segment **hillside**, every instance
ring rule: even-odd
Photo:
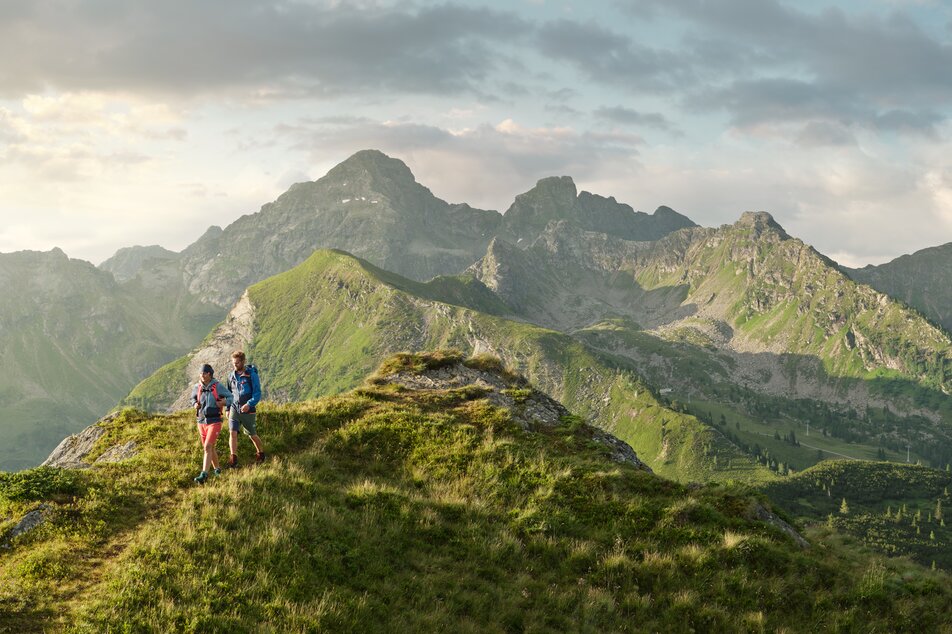
[[[952,285],[948,284],[952,276],[952,243],[924,249],[877,266],[869,265],[860,269],[842,268],[856,282],[863,283],[906,303],[919,311],[933,322],[939,324],[948,332],[952,332]]]
[[[116,463],[99,462],[84,471],[40,469],[0,477],[0,514],[16,518],[41,503],[46,523],[0,550],[0,629],[15,631],[247,631],[271,628],[287,631],[737,631],[889,631],[898,625],[916,631],[948,632],[949,578],[945,573],[870,555],[816,533],[805,550],[779,529],[784,525],[747,491],[717,485],[684,487],[612,458],[613,450],[576,418],[537,419],[518,403],[551,403],[492,361],[437,354],[392,358],[366,385],[350,393],[297,404],[263,406],[259,424],[273,457],[266,465],[227,472],[202,488],[190,482],[199,459],[189,412],[153,417],[129,410],[100,426],[106,431],[84,458],[91,462],[112,447],[135,442],[136,455]],[[435,376],[466,376],[472,372],[487,379],[444,390],[420,386]]]
[[[887,554],[909,556],[928,567],[933,563],[946,570],[952,570],[952,517],[947,518],[952,502],[948,491],[952,483],[952,474],[922,466],[860,461],[829,461],[786,479],[773,482],[763,487],[771,499],[787,512],[808,522],[823,523],[855,537],[867,545]]]
[[[506,305],[471,277],[439,278],[424,285],[382,270],[343,252],[320,251],[296,268],[250,287],[226,319],[195,351],[163,368],[137,386],[123,402],[152,411],[186,407],[185,393],[203,363],[209,362],[216,368],[227,368],[230,351],[241,346],[260,369],[268,398],[285,402],[342,392],[355,386],[386,357],[396,352],[451,347],[473,354],[492,353],[575,412],[629,443],[655,471],[673,478],[702,481],[720,477],[756,480],[773,477],[723,436],[693,417],[666,407],[625,360],[599,354],[565,334],[504,317]]]
[[[48,253],[26,251],[0,255],[0,283],[7,298],[0,306],[0,356],[3,360],[4,378],[0,393],[0,424],[6,440],[0,447],[0,470],[15,470],[37,465],[64,436],[89,424],[110,409],[142,378],[185,351],[218,320],[205,319],[198,302],[173,318],[165,307],[174,305],[175,297],[147,298],[84,261],[69,258],[56,248]]]

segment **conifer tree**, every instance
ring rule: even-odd
[[[845,498],[845,496],[842,500],[842,502],[839,510],[840,514],[844,515],[848,515],[849,513],[849,507]]]
[[[941,502],[941,499],[937,499],[936,506],[933,514],[936,519],[939,520],[943,519],[943,514]]]

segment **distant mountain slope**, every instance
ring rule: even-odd
[[[293,405],[262,407],[258,423],[274,457],[263,465],[227,472],[200,488],[190,481],[199,458],[189,413],[151,417],[130,410],[100,425],[103,434],[85,457],[90,462],[118,446],[136,446],[139,455],[116,464],[100,463],[78,472],[41,469],[0,479],[0,515],[18,517],[42,502],[47,524],[0,549],[0,629],[14,631],[397,631],[658,631],[894,631],[948,632],[949,576],[905,561],[889,561],[817,534],[807,535],[814,546],[802,549],[760,499],[734,486],[679,486],[617,459],[595,431],[571,417],[534,418],[522,426],[530,402],[558,411],[527,386],[482,358],[461,363],[438,353],[387,360],[375,378],[351,393]],[[435,375],[443,383],[426,387]]]
[[[858,269],[842,268],[855,281],[869,285],[878,290],[904,302],[918,310],[929,319],[940,325],[948,332],[952,333],[952,243],[918,251],[910,255],[904,255],[888,263],[876,266],[871,265]]]
[[[200,318],[190,325],[167,318],[168,313],[157,308],[175,301],[169,296],[150,300],[117,283],[112,276],[81,260],[70,259],[56,248],[49,253],[31,252],[0,254],[0,283],[6,299],[0,305],[0,356],[3,360],[4,377],[0,391],[0,425],[7,442],[0,444],[0,470],[14,470],[36,465],[64,436],[90,423],[107,411],[140,379],[189,348],[199,329],[206,331],[215,322]]]
[[[242,346],[261,370],[267,398],[284,402],[339,392],[352,387],[385,357],[395,352],[450,347],[473,353],[488,352],[498,356],[577,413],[629,443],[656,472],[683,479],[706,480],[721,476],[757,480],[772,476],[721,435],[692,417],[665,407],[631,369],[613,357],[603,358],[567,335],[503,317],[505,305],[481,285],[466,277],[437,279],[427,284],[414,283],[341,252],[320,251],[294,269],[250,287],[226,319],[195,352],[167,366],[137,386],[124,401],[143,408],[186,408],[186,391],[202,363],[211,362],[215,368],[227,368],[231,349]]]
[[[917,381],[941,393],[952,388],[952,343],[947,335],[888,297],[852,282],[829,260],[799,240],[789,237],[767,213],[747,213],[735,224],[716,229],[688,228],[654,242],[631,242],[598,233],[580,231],[565,223],[554,223],[523,252],[494,241],[485,256],[469,270],[523,318],[567,331],[619,317],[669,338],[690,337],[716,348],[738,353],[796,354],[816,358],[830,377],[869,377],[892,373]]]
[[[754,416],[777,418],[779,412],[798,413],[802,432],[818,409],[795,401],[806,399],[832,405],[837,412],[824,415],[824,432],[896,451],[910,443],[933,463],[943,465],[952,455],[952,345],[947,334],[889,297],[850,280],[827,258],[785,232],[767,213],[746,213],[737,223],[716,229],[685,228],[654,242],[631,242],[601,233],[584,231],[568,222],[552,222],[532,244],[518,250],[498,240],[491,243],[485,256],[468,270],[525,320],[568,332],[595,348],[629,359],[654,385],[671,389],[678,400],[736,404]]]
[[[121,248],[111,257],[101,263],[99,268],[110,273],[121,283],[132,279],[144,269],[152,267],[162,261],[177,259],[179,254],[157,245],[139,246]]]

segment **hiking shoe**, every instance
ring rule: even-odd
[[[260,464],[264,462],[266,458],[266,456],[265,452],[257,452],[259,453],[256,453],[255,463]]]
[[[228,466],[228,467],[234,469],[234,468],[238,468],[239,464],[237,455],[233,454],[232,453],[229,461]]]
[[[193,479],[196,483],[200,484],[204,484],[207,480],[208,476],[207,472],[203,471],[201,471],[199,475]]]
[[[221,468],[215,468],[214,467],[213,472],[215,476],[220,476],[222,472]]]

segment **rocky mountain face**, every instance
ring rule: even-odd
[[[951,243],[902,256],[888,263],[876,266],[871,265],[858,269],[842,268],[847,275],[855,281],[865,284],[904,302],[916,309],[933,322],[940,325],[948,332],[952,332],[952,252]]]
[[[571,177],[542,179],[533,189],[519,196],[505,214],[442,201],[416,181],[406,164],[372,149],[356,153],[316,182],[299,183],[257,213],[241,217],[226,228],[212,227],[175,258],[145,246],[122,251],[102,265],[106,270],[117,271],[121,279],[130,279],[134,274],[180,276],[191,294],[207,298],[224,308],[232,305],[247,286],[300,264],[316,249],[337,248],[366,259],[376,266],[419,281],[459,273],[481,257],[490,241],[497,236],[523,248],[534,240],[549,222],[563,220],[583,229],[603,232],[630,240],[654,240],[677,229],[695,225],[685,217],[663,206],[650,216],[612,199],[578,191]]]
[[[195,330],[210,328],[209,321],[196,324],[189,333],[164,319],[163,313],[152,310],[139,295],[85,261],[69,259],[59,248],[49,252],[20,252],[0,255],[0,283],[7,298],[0,306],[0,355],[3,359],[5,377],[0,392],[0,426],[8,440],[0,448],[0,469],[12,470],[35,465],[68,433],[88,424],[109,409],[142,378],[188,349],[196,337]]]
[[[372,149],[355,154],[318,181],[293,185],[287,192],[255,214],[244,216],[221,231],[214,227],[181,254],[180,266],[191,293],[208,297],[223,307],[231,306],[247,286],[300,264],[317,248],[339,248],[368,259],[386,269],[420,281],[439,275],[459,272],[478,258],[496,231],[501,219],[497,212],[476,209],[464,204],[452,205],[435,197],[426,187],[418,184],[405,164]]]

